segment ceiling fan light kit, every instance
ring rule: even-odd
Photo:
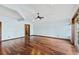
[[[42,17],[38,14],[40,13],[37,13],[37,17],[34,19],[39,19],[40,20],[44,18],[45,17]]]

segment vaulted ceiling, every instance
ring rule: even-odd
[[[51,19],[55,19],[52,21],[54,21],[58,20],[56,21],[64,19],[63,20],[65,19],[68,20],[72,17],[78,6],[79,5],[73,4],[12,4],[8,5],[10,4],[6,4],[2,6],[4,6],[7,7],[16,11],[23,17],[26,19],[27,18],[33,20],[37,17],[37,14],[35,14],[39,12],[41,16],[42,16],[46,17],[43,19],[51,21]]]

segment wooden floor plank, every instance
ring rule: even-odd
[[[8,41],[2,42],[2,47],[0,47],[0,55],[75,55],[77,52],[74,46],[68,41],[63,39],[64,40],[52,38],[43,37],[41,36],[42,37],[38,36],[31,36],[30,39],[30,43],[27,45],[25,45],[24,38],[19,38],[14,40],[10,40]]]

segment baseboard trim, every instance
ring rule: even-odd
[[[3,42],[11,40],[15,40],[20,38],[24,38],[24,36],[22,37],[13,38],[9,39],[3,40],[1,41]]]
[[[41,35],[31,35],[29,36],[34,36],[43,37],[55,39],[59,39],[63,40],[63,39],[67,41],[70,41],[70,39],[64,38],[53,37]],[[3,40],[1,41],[3,42],[11,40],[15,40],[20,38],[24,38],[24,36],[20,37],[14,38]]]
[[[62,39],[69,41],[70,41],[70,39],[64,38],[53,37],[41,35],[32,35],[30,36],[35,36],[44,37],[48,38],[59,39],[64,40]]]

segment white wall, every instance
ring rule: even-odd
[[[24,36],[24,24],[31,24],[28,20],[27,18],[25,21],[17,21],[17,19],[7,18],[9,17],[3,17],[2,20],[3,20],[2,23],[2,40],[4,40],[14,38],[20,37]],[[31,34],[33,34],[32,25],[31,27]]]
[[[34,35],[40,35],[49,36],[56,37],[65,38],[69,38],[71,30],[70,32],[70,25],[66,22],[68,21],[62,19],[58,21],[52,21],[54,20],[50,21],[44,21],[40,20],[33,24]]]
[[[50,36],[55,37],[66,38],[70,38],[71,32],[71,26],[68,24],[70,24],[71,16],[75,9],[75,6],[77,5],[54,5],[52,11],[47,11],[49,12],[45,11],[48,9],[44,9],[46,10],[41,13],[45,15],[43,15],[45,18],[41,20],[35,20],[33,23],[34,36],[35,35],[39,35]],[[49,14],[44,14],[44,13],[48,13]],[[40,8],[39,11],[41,12]],[[50,13],[51,13],[51,14],[50,15]]]
[[[31,28],[31,33],[29,34],[33,34],[33,30],[32,21],[26,17],[24,18],[20,15],[21,14],[16,11],[12,9],[10,9],[6,7],[0,5],[0,20],[2,23],[2,40],[4,40],[14,38],[20,37],[24,36],[24,24],[30,24]],[[20,19],[24,21],[19,21]],[[19,10],[19,9],[18,8],[18,10]]]

